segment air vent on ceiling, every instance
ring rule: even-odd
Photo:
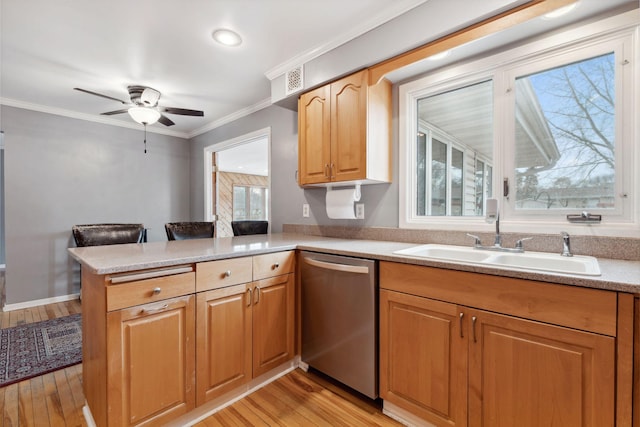
[[[285,94],[289,95],[298,91],[302,90],[304,86],[303,73],[303,66],[301,65],[297,67],[286,72],[285,81]]]

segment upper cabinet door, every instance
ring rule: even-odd
[[[300,185],[315,184],[329,181],[330,155],[330,87],[326,85],[304,94],[299,98],[299,156],[298,165]]]
[[[367,140],[367,74],[366,70],[341,79],[331,84],[331,181],[345,181],[362,179],[366,178]]]
[[[298,183],[302,186],[337,183],[374,183],[391,182],[391,84],[387,79],[370,86],[368,79],[369,71],[364,70],[300,95],[298,107],[299,134]]]

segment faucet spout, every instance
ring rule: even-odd
[[[570,244],[570,236],[567,232],[563,231],[561,233],[563,240],[563,249],[561,255],[562,256],[568,257],[572,257],[574,255],[571,253]]]
[[[499,221],[500,221],[499,216],[499,212],[496,217],[495,226],[496,224],[496,232],[494,244],[495,247],[501,247],[502,238],[500,234]]]

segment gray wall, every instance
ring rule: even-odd
[[[297,168],[297,112],[276,106],[271,106],[195,137],[191,139],[191,215],[194,220],[202,220],[204,216],[204,148],[268,127],[271,127],[271,167],[270,171],[271,185],[271,218],[270,231],[275,232],[281,232],[283,223],[297,222],[301,217],[304,195],[302,190],[297,186],[295,175]]]
[[[143,153],[144,132],[10,107],[1,106],[0,127],[5,133],[5,200],[6,248],[6,303],[10,304],[70,294],[79,291],[78,265],[68,256],[67,248],[74,246],[70,228],[75,224],[110,222],[139,222],[150,228],[149,240],[165,240],[164,223],[170,220],[188,220],[190,203],[189,178],[190,157],[188,140],[148,132],[147,142],[148,154]]]
[[[296,183],[298,133],[297,128],[297,112],[274,105],[198,136],[191,139],[191,190],[192,196],[191,215],[194,220],[202,220],[204,216],[204,148],[259,130],[266,127],[271,127],[271,210],[271,232],[282,232],[282,224],[314,224],[329,225],[398,227],[398,194],[396,162],[394,160],[394,183],[362,186],[362,201],[365,205],[365,220],[332,220],[327,217],[325,206],[326,188],[301,189]],[[302,206],[305,202],[310,204],[310,218],[302,218]],[[394,139],[394,159],[397,158],[397,144]],[[394,128],[397,122],[394,118]]]

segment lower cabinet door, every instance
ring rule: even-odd
[[[592,427],[614,426],[615,389],[615,340],[611,337],[480,311],[473,311],[468,314],[472,321],[469,349],[470,355],[470,365],[469,422],[472,427],[514,426],[525,427],[564,427],[569,426]]]
[[[467,334],[463,327],[466,317],[455,304],[448,303],[386,290],[380,290],[380,393],[382,398],[420,417],[437,426],[467,426]]]
[[[252,376],[252,340],[252,305],[251,291],[248,284],[241,284],[197,294],[197,316],[198,322],[197,335],[197,404],[200,405],[229,391],[249,381]]]
[[[184,296],[107,313],[108,353],[108,425],[116,426],[160,425],[195,408],[195,327],[194,296]]]
[[[295,291],[293,273],[257,281],[252,283],[253,289],[253,378],[269,371],[294,357],[294,319],[295,315],[294,302]]]

